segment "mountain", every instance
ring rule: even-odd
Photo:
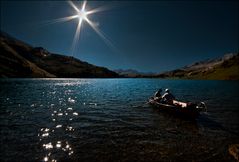
[[[67,77],[80,78],[110,78],[119,77],[118,74],[103,67],[96,66],[72,57],[52,53],[41,47],[33,47],[26,43],[16,39],[5,33],[1,31],[0,34],[0,42],[1,40],[0,48],[1,52],[0,59],[0,77],[38,77],[36,78],[43,77],[59,77],[63,78]]]
[[[229,53],[231,54],[227,54],[220,58],[214,59],[210,59],[203,61],[197,62],[193,64],[186,66],[182,68],[171,71],[165,72],[158,75],[157,76],[157,77],[164,78],[172,78],[193,79],[200,79],[221,80],[239,80],[239,54],[237,53]]]
[[[154,73],[146,72],[140,72],[136,70],[132,69],[117,69],[113,71],[117,73],[121,76],[124,77],[134,78],[143,77],[149,77],[153,75],[154,75]]]

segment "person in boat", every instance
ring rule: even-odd
[[[169,89],[165,89],[165,92],[163,96],[162,97],[162,102],[165,103],[169,104],[173,104],[173,100],[175,100],[175,98],[173,94],[171,93],[170,93]]]
[[[158,101],[159,102],[160,102],[162,98],[161,91],[162,93],[162,89],[159,89],[154,95],[154,100]]]

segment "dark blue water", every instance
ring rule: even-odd
[[[180,80],[140,79],[0,79],[0,122],[1,130],[0,161],[137,161],[233,161],[233,159],[228,153],[228,145],[235,143],[239,143],[239,122],[238,118],[239,112],[239,84],[235,81],[202,81]],[[204,101],[208,108],[208,112],[202,114],[195,120],[188,120],[162,112],[147,105],[147,99],[159,88],[170,88],[173,93],[178,99],[186,101]]]

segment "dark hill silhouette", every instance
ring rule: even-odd
[[[103,67],[96,66],[72,57],[56,54],[50,53],[45,49],[41,47],[33,47],[24,42],[16,39],[6,33],[1,31],[0,35],[1,43],[0,48],[1,52],[0,59],[0,77],[59,77],[63,78],[67,77],[72,78],[110,78],[119,77],[118,74]]]
[[[120,69],[116,70],[113,70],[116,72],[120,75],[124,77],[135,78],[159,78],[180,79],[190,79],[211,80],[239,80],[239,54],[237,53],[229,53],[231,54],[226,54],[223,56],[219,58],[213,59],[209,59],[202,61],[196,62],[190,65],[185,66],[181,68],[157,74],[151,73],[141,73],[135,70],[130,69],[124,70]]]
[[[158,75],[157,76],[157,77],[166,78],[172,78],[193,79],[198,79],[225,80],[239,80],[239,54],[233,53],[229,54],[227,54],[220,58],[214,59],[210,59],[203,61],[197,62],[193,64],[186,66],[182,68],[171,71],[165,72]]]

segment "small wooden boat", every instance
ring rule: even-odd
[[[204,102],[201,102],[197,104],[196,103],[188,102],[189,103],[173,100],[173,104],[162,103],[155,100],[153,99],[155,98],[150,98],[148,102],[148,104],[160,110],[169,112],[173,113],[177,115],[182,115],[191,118],[197,118],[200,113],[201,112],[206,111],[206,106]]]

